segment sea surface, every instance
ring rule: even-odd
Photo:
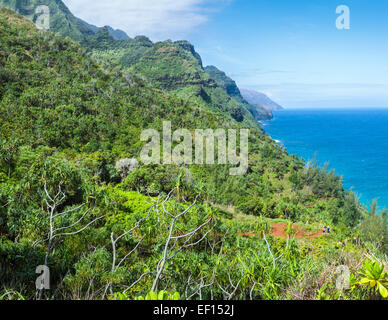
[[[388,208],[388,109],[366,109],[344,110],[340,109],[330,110],[296,110],[275,111],[274,120],[262,123],[267,133],[280,144],[284,146],[290,154],[295,154],[307,161],[316,158],[319,164],[323,165],[328,161],[330,169],[335,169],[337,174],[343,176],[344,183],[346,190],[351,188],[359,196],[362,203],[368,206],[373,199],[378,199],[379,209]]]

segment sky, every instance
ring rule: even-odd
[[[191,42],[202,57],[204,65],[214,65],[225,72],[236,81],[239,87],[261,91],[286,108],[373,108],[388,107],[388,0],[186,0],[63,0],[75,15],[90,23],[100,26],[108,25],[126,31],[129,36],[146,35],[154,41],[186,39]],[[339,5],[346,5],[350,10],[350,29],[337,30],[336,21],[340,14],[335,13]]]

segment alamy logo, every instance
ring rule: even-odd
[[[41,265],[36,268],[36,274],[40,274],[38,278],[36,280],[36,289],[39,290],[49,290],[50,288],[50,271],[48,267],[43,265]]]
[[[50,28],[50,10],[48,6],[44,5],[40,5],[36,7],[35,12],[35,13],[37,16],[35,23],[38,29],[43,30],[49,30]]]
[[[336,21],[336,25],[337,29],[342,30],[349,30],[350,28],[350,9],[348,6],[344,5],[337,6],[336,13],[340,15],[337,19]]]
[[[348,267],[347,266],[341,265],[342,266],[338,266],[336,270],[336,274],[338,275],[336,282],[336,288],[340,291],[346,290],[350,289],[350,271]]]
[[[230,169],[230,175],[244,175],[248,169],[248,147],[249,129],[241,129],[239,133],[240,142],[239,144],[240,152],[238,156],[237,151],[237,130],[231,129],[227,130],[221,129],[214,130],[210,129],[204,130],[199,129],[195,130],[193,134],[190,130],[184,129],[179,129],[172,133],[171,122],[165,121],[163,124],[162,140],[158,131],[151,129],[143,131],[141,135],[141,141],[147,142],[140,155],[141,162],[146,165],[152,164],[177,165],[188,165],[195,164],[199,165],[206,164],[211,165],[216,163],[216,159],[219,165],[229,165],[239,166]],[[161,139],[163,142],[163,160],[161,154]],[[215,152],[216,146],[217,139],[217,158]]]

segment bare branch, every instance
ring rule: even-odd
[[[138,280],[134,282],[134,283],[125,290],[124,289],[124,293],[128,292],[130,290],[146,276],[146,275],[153,274],[153,272],[147,272],[143,274],[142,274]]]
[[[143,239],[139,242],[135,249],[133,250],[121,260],[118,266],[116,266],[116,258],[117,260],[116,254],[117,250],[116,249],[117,242],[132,232],[139,227],[143,222],[144,221],[149,218],[150,215],[155,206],[158,207],[160,202],[159,201],[159,196],[157,200],[152,206],[151,206],[146,216],[142,218],[138,221],[134,227],[125,232],[115,239],[114,237],[114,233],[111,234],[111,240],[113,252],[112,271],[113,272],[115,272],[120,265],[134,252],[142,241]]]
[[[66,236],[75,235],[80,233],[99,220],[107,216],[105,215],[103,216],[101,216],[95,219],[91,222],[89,223],[81,229],[77,231],[68,233],[65,233],[54,235],[53,239],[54,238],[64,236]]]
[[[142,238],[137,245],[118,263],[117,268],[119,268],[124,261],[134,252],[135,252],[142,242],[143,240]]]
[[[172,259],[181,251],[185,248],[197,245],[204,240],[210,231],[207,232],[200,240],[193,243],[190,243],[191,240],[201,229],[212,221],[212,217],[205,222],[194,230],[190,232],[180,236],[173,236],[173,234],[177,220],[191,210],[196,204],[198,197],[198,195],[194,202],[183,211],[175,216],[166,209],[166,205],[167,201],[171,198],[172,194],[175,189],[173,189],[167,196],[162,203],[164,213],[168,215],[172,220],[169,228],[169,232],[164,248],[163,255],[157,266],[156,276],[153,283],[151,291],[156,291],[159,280],[164,270],[165,266],[168,261]],[[183,244],[178,249],[177,246],[178,240],[182,239],[187,238]],[[172,240],[173,242],[172,247],[171,244]]]
[[[86,205],[85,203],[73,209],[71,209],[62,213],[59,213],[53,216],[53,218],[55,218],[59,216],[66,215],[70,213],[74,212],[80,209]]]
[[[263,237],[267,245],[268,250],[273,260],[273,265],[274,269],[276,266],[276,262],[284,255],[288,248],[289,242],[289,235],[287,238],[286,247],[282,254],[280,256],[276,257],[272,253],[270,245],[266,238],[265,233],[264,231],[263,233]]]
[[[81,223],[84,218],[91,210],[91,208],[89,208],[89,209],[85,211],[83,215],[82,214],[81,218],[71,225],[59,228],[54,230],[53,232],[56,233],[56,232],[72,228],[79,224],[80,223]],[[55,218],[55,216],[52,217]]]
[[[56,213],[58,207],[63,203],[66,198],[66,194],[62,190],[62,186],[65,181],[61,181],[58,186],[58,190],[57,194],[53,198],[50,194],[47,187],[47,181],[44,176],[42,176],[45,198],[43,199],[46,204],[47,210],[46,208],[49,218],[49,230],[47,234],[47,238],[43,240],[38,240],[34,242],[33,247],[43,242],[47,242],[47,248],[44,265],[47,266],[49,257],[51,253],[55,248],[53,242],[55,238],[66,236],[79,234],[85,230],[91,225],[101,219],[105,217],[105,216],[98,217],[77,231],[71,232],[58,233],[58,232],[70,229],[77,226],[83,221],[86,216],[93,208],[90,208],[84,212],[81,218],[74,223],[70,225],[58,228],[55,228],[55,222],[57,217],[71,213],[77,211],[87,204],[83,204],[67,211],[60,213]],[[39,300],[42,299],[43,289],[40,289],[38,297]]]
[[[201,229],[206,225],[213,219],[211,218],[209,219],[204,223],[198,227],[194,230],[184,235],[173,237],[170,238],[172,239],[180,239],[185,238],[190,236],[191,238],[194,235]],[[192,209],[192,206],[191,207]]]

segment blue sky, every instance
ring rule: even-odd
[[[205,65],[215,65],[232,77],[240,87],[262,91],[287,108],[305,108],[388,107],[388,0],[294,0],[112,0],[108,2],[96,0],[64,0],[73,13],[91,23],[102,25],[108,24],[124,30],[131,36],[144,33],[153,40],[174,39],[186,39],[192,42],[202,57]],[[351,22],[350,30],[337,30],[336,25],[336,7],[343,4],[349,6]]]

